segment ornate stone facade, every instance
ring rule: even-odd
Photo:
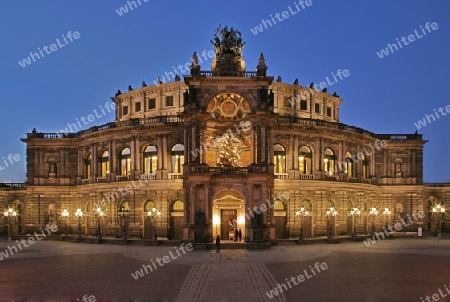
[[[227,238],[231,226],[241,228],[245,239],[250,242],[292,238],[298,238],[300,231],[300,217],[294,215],[302,205],[309,213],[302,223],[305,237],[325,235],[327,226],[326,210],[333,206],[337,211],[335,234],[350,234],[352,226],[350,209],[357,207],[363,212],[357,220],[358,233],[370,232],[369,209],[375,206],[379,211],[389,207],[392,214],[388,217],[380,215],[374,220],[378,228],[404,220],[415,211],[425,211],[425,217],[404,229],[416,229],[421,222],[426,229],[436,228],[430,208],[438,203],[450,208],[450,184],[423,184],[423,147],[426,142],[420,134],[377,134],[339,122],[339,107],[343,100],[337,95],[299,85],[297,80],[291,85],[268,75],[264,55],[260,56],[255,72],[248,72],[242,57],[243,44],[238,30],[219,29],[212,43],[216,52],[210,71],[202,70],[194,53],[190,75],[185,75],[184,80],[143,87],[116,94],[112,99],[116,108],[116,118],[114,122],[75,133],[29,133],[22,141],[27,144],[27,183],[23,185],[3,184],[0,193],[5,208],[14,208],[19,214],[12,222],[13,234],[29,233],[49,223],[57,222],[61,231],[65,225],[74,232],[79,220],[73,215],[78,207],[85,213],[81,221],[83,235],[97,234],[96,208],[100,207],[107,215],[100,220],[103,236],[121,236],[123,224],[128,236],[144,238],[149,219],[146,213],[160,211],[156,219],[157,237],[211,242],[217,234]],[[217,167],[220,139],[226,133],[230,135],[242,161],[242,167]],[[60,214],[68,208],[70,215],[66,220]],[[444,230],[450,227],[447,218],[443,225]],[[6,219],[1,230],[6,230]]]

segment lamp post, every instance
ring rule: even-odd
[[[439,238],[441,237],[442,221],[442,216],[445,212],[445,206],[441,206],[440,204],[433,208],[433,213],[437,213],[438,217],[438,233],[437,237]]]
[[[153,225],[154,237],[155,241],[157,241],[156,224],[156,218],[161,216],[161,212],[154,207],[153,206],[152,210],[147,212],[148,217],[154,217],[153,220]]]
[[[356,216],[358,215],[359,217],[361,213],[360,210],[356,207],[352,209],[351,212],[353,224],[352,238],[355,242],[356,241],[357,235]]]
[[[121,217],[122,223],[122,240],[125,242],[127,242],[126,226],[125,221],[126,213],[129,211],[126,211],[124,206],[122,206],[120,211],[119,212],[119,217]]]
[[[65,224],[64,227],[64,238],[63,236],[64,240],[67,236],[67,226],[66,224],[67,218],[69,215],[69,213],[67,209],[64,209],[61,215],[64,217]]]
[[[333,239],[334,237],[334,220],[335,216],[339,213],[332,207],[326,212],[328,224],[329,229],[328,234],[328,239]]]
[[[375,217],[378,213],[377,209],[374,207],[372,208],[371,209],[369,213],[370,216],[371,214],[373,218],[372,223],[372,237],[376,236],[375,235],[375,226],[374,221]]]
[[[96,214],[98,219],[97,222],[97,233],[98,243],[101,243],[102,239],[101,228],[101,217],[105,215],[101,209],[102,208],[97,208],[97,214]]]
[[[8,210],[4,212],[4,216],[7,217],[7,221],[8,227],[7,231],[8,233],[8,237],[7,241],[10,242],[12,241],[11,234],[11,227],[12,229],[11,222],[11,218],[16,216],[17,214],[16,212],[11,209],[13,208],[9,208]]]
[[[385,208],[383,212],[383,214],[385,217],[385,229],[388,229],[388,223],[389,217],[391,213],[389,209],[387,208]]]
[[[303,204],[300,209],[296,211],[295,215],[300,217],[300,235],[299,240],[303,240],[303,219],[301,219],[309,214],[309,212],[304,208]]]
[[[75,216],[77,216],[79,220],[78,229],[78,236],[77,240],[80,241],[82,240],[81,222],[81,217],[83,216],[83,212],[78,208],[75,214]]]

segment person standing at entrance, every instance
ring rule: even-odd
[[[239,241],[243,240],[242,239],[242,233],[240,228],[238,232]]]
[[[234,228],[234,241],[237,241],[238,239],[238,232],[237,228]]]
[[[218,234],[216,237],[216,252],[219,253],[220,251],[220,237]]]

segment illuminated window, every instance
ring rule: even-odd
[[[85,169],[84,170],[84,178],[87,179],[91,176],[92,159],[92,155],[90,153],[86,158],[84,164]]]
[[[274,147],[274,157],[273,161],[275,165],[275,168],[274,173],[286,173],[286,153],[285,149],[282,145],[278,144],[275,144]]]
[[[119,159],[120,159],[120,175],[129,175],[131,170],[131,155],[130,150],[129,148],[126,148],[122,149]]]
[[[299,172],[302,174],[312,174],[312,154],[311,149],[307,146],[302,146],[299,150]]]
[[[183,173],[184,155],[184,146],[180,144],[178,144],[173,147],[171,152],[172,164],[172,169],[173,173]]]
[[[144,174],[151,174],[155,172],[157,168],[157,149],[155,146],[151,145],[145,148],[144,153]]]
[[[328,147],[325,151],[325,155],[323,160],[324,162],[324,166],[323,164],[324,169],[323,170],[327,172],[328,175],[335,175],[334,167],[335,165],[335,154],[333,150],[329,148]]]
[[[110,166],[109,157],[109,153],[108,151],[104,151],[100,159],[99,168],[100,166],[99,172],[99,176],[102,177],[106,177],[109,172],[110,174]]]
[[[367,179],[369,175],[369,167],[368,162],[364,156],[363,154],[362,157],[363,155],[362,160],[362,174],[364,179]]]
[[[349,151],[346,152],[345,170],[344,172],[346,173],[348,177],[354,177],[355,173],[354,174],[355,165],[352,157],[352,153]]]

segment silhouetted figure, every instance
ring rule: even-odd
[[[240,228],[238,232],[239,241],[243,240],[242,239],[242,232]]]
[[[216,252],[219,253],[220,251],[220,237],[218,234],[216,237]]]
[[[234,232],[234,241],[237,241],[238,239],[238,231],[235,227]]]

